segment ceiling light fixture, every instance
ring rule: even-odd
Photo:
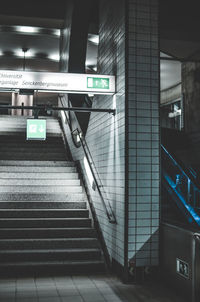
[[[15,30],[18,32],[27,33],[38,33],[39,29],[37,27],[23,26],[15,26]]]
[[[24,51],[21,49],[19,49],[15,51],[14,54],[15,56],[20,57],[24,57]],[[26,53],[26,58],[30,57],[34,57],[34,54],[29,50],[27,50]]]
[[[52,54],[48,56],[49,59],[55,61],[59,61],[60,59],[60,58],[59,54]]]
[[[88,36],[88,40],[94,44],[97,45],[99,44],[99,35],[89,34]]]
[[[61,34],[61,33],[60,29],[55,29],[54,31],[53,29],[53,34],[57,36],[60,36]]]

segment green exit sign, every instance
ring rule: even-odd
[[[27,119],[27,140],[45,140],[46,138],[46,120],[38,119]]]
[[[109,78],[101,78],[91,77],[87,77],[87,88],[100,89],[109,89],[110,87],[110,85]]]

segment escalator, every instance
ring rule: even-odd
[[[179,164],[172,154],[162,145],[161,147],[162,161],[162,219],[163,221],[195,229],[200,227],[200,187],[197,182],[194,173],[194,171]]]
[[[197,175],[195,170],[177,157],[176,146],[177,142],[174,142],[174,148],[175,152],[173,152],[173,144],[168,150],[168,147],[161,145],[162,171],[162,221],[160,231],[160,255],[162,276],[166,283],[173,287],[176,292],[180,293],[183,301],[200,302],[200,233],[199,229],[200,225],[200,186],[197,180]],[[187,149],[182,146],[183,150]]]

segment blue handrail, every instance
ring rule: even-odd
[[[163,145],[161,145],[162,153],[162,175],[164,178],[166,184],[167,182],[168,191],[172,196],[172,192],[174,194],[174,198],[177,204],[181,210],[185,213],[188,218],[189,222],[193,221],[200,226],[200,218],[196,210],[200,207],[200,190],[188,175],[167,150]]]

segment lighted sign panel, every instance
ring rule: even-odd
[[[87,80],[87,87],[89,88],[98,89],[102,89],[109,90],[110,84],[109,78],[104,78],[88,77]]]
[[[183,277],[187,279],[189,279],[189,264],[184,261],[177,258],[176,261],[176,272],[182,276]]]
[[[18,71],[0,70],[0,89],[22,89],[41,90],[45,90],[57,92],[62,91],[62,92],[81,93],[104,94],[115,94],[115,76],[97,75],[85,74],[63,73],[57,73],[35,72]]]
[[[38,119],[27,119],[27,140],[45,140],[46,138],[46,120]]]

